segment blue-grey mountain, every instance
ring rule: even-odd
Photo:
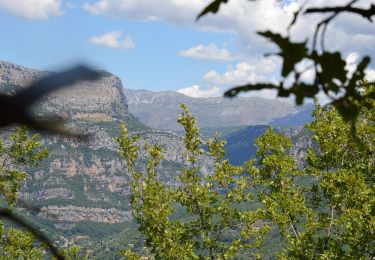
[[[261,125],[265,125],[270,124],[278,119],[285,121],[289,117],[291,122],[295,116],[298,120],[292,125],[302,125],[311,118],[307,115],[307,119],[300,118],[302,111],[308,110],[311,106],[306,106],[297,107],[292,103],[286,100],[278,99],[273,100],[251,97],[240,97],[231,99],[219,97],[205,98],[192,98],[179,93],[170,91],[160,92],[153,92],[145,90],[137,90],[123,89],[128,101],[129,111],[147,126],[154,128],[175,131],[181,131],[182,128],[177,124],[177,118],[180,112],[179,107],[181,103],[185,103],[192,113],[197,117],[200,128],[218,128],[238,126]]]

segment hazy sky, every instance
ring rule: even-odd
[[[192,96],[217,96],[230,86],[249,82],[275,80],[279,74],[280,60],[276,57],[263,58],[265,52],[275,52],[275,48],[254,33],[259,30],[270,29],[285,34],[292,14],[304,0],[285,1],[263,0],[252,2],[244,0],[232,0],[222,8],[217,15],[208,15],[196,23],[195,17],[211,0],[93,0],[89,1],[39,0],[0,0],[0,59],[26,66],[46,70],[55,70],[73,63],[84,62],[106,70],[120,77],[125,87],[134,89],[165,90],[176,90]],[[341,49],[354,66],[362,54],[371,54],[374,58],[375,34],[375,26],[355,16],[343,15],[328,29],[327,46],[331,49]],[[305,40],[307,36],[311,36],[317,17],[309,16],[302,19],[291,32],[295,39]],[[343,0],[313,0],[312,4],[342,4]],[[265,92],[256,94],[265,97],[273,97],[272,93]],[[362,5],[367,6],[375,1],[362,1]],[[369,71],[369,75],[375,75],[374,71]]]

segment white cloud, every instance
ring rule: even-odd
[[[96,45],[104,46],[109,48],[122,49],[130,49],[135,47],[135,44],[129,35],[125,36],[126,37],[121,38],[122,32],[120,31],[111,31],[113,32],[104,33],[103,35],[97,36],[92,37],[89,41],[92,43]]]
[[[180,26],[189,26],[200,30],[221,31],[230,32],[238,35],[244,52],[250,57],[255,53],[264,53],[277,48],[255,33],[258,31],[270,29],[275,32],[286,34],[286,29],[293,16],[293,12],[306,1],[302,0],[287,1],[269,0],[248,1],[244,0],[232,0],[222,6],[218,14],[208,14],[195,23],[196,15],[213,0],[164,0],[162,5],[159,0],[139,0],[135,1],[121,0],[97,0],[93,2],[84,4],[84,8],[92,14],[114,16],[129,19],[155,21],[162,21]],[[367,21],[355,15],[342,14],[330,24],[327,33],[326,45],[330,49],[341,49],[348,53],[355,50],[362,54],[371,51],[375,43],[375,27]],[[323,16],[319,15],[302,15],[297,23],[290,32],[294,40],[306,40],[307,36],[311,38],[316,25]],[[315,0],[308,2],[307,6],[320,6],[343,5],[342,0]],[[354,5],[369,6],[371,1],[363,1]]]
[[[62,9],[61,11],[62,4],[62,0],[0,0],[0,9],[9,13],[12,15],[30,19],[39,19],[46,20],[52,16],[58,16],[62,14]]]
[[[85,4],[84,9],[93,14],[119,17],[129,20],[160,21],[179,26],[189,27],[200,31],[225,32],[233,34],[238,42],[239,49],[234,52],[239,53],[242,61],[229,67],[224,71],[211,70],[203,76],[202,81],[208,85],[228,88],[233,85],[266,81],[274,81],[278,79],[280,74],[280,59],[276,57],[269,60],[261,58],[253,59],[265,53],[274,53],[278,51],[278,47],[255,33],[259,31],[269,30],[286,35],[286,29],[293,16],[293,12],[297,10],[307,0],[293,0],[289,1],[267,0],[248,1],[244,0],[232,0],[222,6],[217,14],[208,14],[195,23],[196,15],[213,0],[164,0],[162,6],[159,0],[139,0],[135,1],[121,0],[93,0]],[[361,56],[372,53],[375,42],[375,28],[373,24],[355,15],[341,14],[329,25],[326,35],[326,49],[332,51],[340,50],[346,55],[355,51]],[[308,46],[311,47],[311,39],[317,23],[327,15],[301,15],[299,19],[290,32],[293,41],[304,41],[309,38]],[[197,58],[212,57],[207,50],[208,46],[200,45],[180,52],[179,55]],[[343,0],[315,0],[307,2],[306,7],[311,7],[343,5]],[[302,75],[303,81],[311,81],[314,76],[314,70],[309,70]],[[372,1],[360,1],[353,6],[369,7]],[[369,68],[366,72],[368,78],[375,77],[375,70]],[[309,63],[302,63],[301,67],[305,68]],[[265,92],[261,95],[270,96],[269,92]]]
[[[228,66],[226,71],[221,74],[213,70],[208,72],[203,76],[202,80],[207,83],[220,86],[226,89],[233,87],[236,85],[240,85],[248,83],[265,82],[273,82],[276,80],[274,75],[277,70],[279,70],[280,64],[278,59],[268,57],[270,58],[263,58],[253,59],[237,63],[234,67]],[[277,97],[277,91],[273,90],[266,89],[258,91],[252,91],[241,94],[241,96],[258,97],[268,99],[273,99]]]
[[[234,68],[232,66],[228,66],[227,70],[221,74],[213,70],[210,71],[203,76],[202,80],[211,84],[220,85],[233,85],[249,83],[253,83],[259,81],[265,81],[272,77],[279,65],[277,59],[273,58],[262,58],[258,59],[254,59],[244,62],[237,63]]]
[[[371,82],[375,82],[375,69],[370,69],[372,68],[365,70],[366,78],[367,80]]]
[[[251,49],[264,48],[265,41],[256,35],[255,31],[269,28],[273,28],[277,31],[285,30],[291,14],[286,13],[278,0],[266,0],[250,2],[243,0],[232,0],[223,6],[217,15],[208,15],[195,22],[196,16],[212,0],[164,0],[162,6],[159,0],[139,0],[135,1],[121,0],[97,0],[93,3],[85,3],[83,8],[93,14],[120,17],[126,19],[130,19],[148,21],[162,21],[179,26],[186,26],[193,27],[199,30],[203,30],[229,32],[238,34],[244,45]],[[257,15],[252,15],[255,11]]]
[[[282,100],[284,100],[287,98],[281,98],[276,95],[278,94],[277,90],[269,89],[262,89],[264,90],[253,91],[247,92],[243,94],[242,95],[242,96],[251,97],[256,97],[266,99],[270,99],[272,100],[278,98]]]
[[[215,86],[210,89],[204,90],[205,89],[201,89],[201,87],[197,85],[193,85],[193,86],[177,90],[177,92],[185,95],[188,96],[196,98],[200,98],[215,97],[222,96],[222,92],[219,88]]]
[[[218,60],[225,60],[223,61],[231,60],[234,58],[233,56],[227,49],[223,48],[222,49],[218,48],[215,44],[210,44],[206,46],[202,45],[198,45],[193,47],[189,49],[180,51],[179,54],[181,56],[199,59]]]
[[[202,0],[164,0],[162,5],[159,0],[139,0],[135,1],[121,0],[98,0],[91,4],[86,2],[83,8],[93,14],[113,16],[129,19],[144,20],[162,20],[176,24],[187,23],[191,24],[194,20],[196,14],[204,2],[208,2],[209,0],[202,1]]]
[[[355,71],[357,67],[358,62],[359,54],[358,52],[353,52],[348,54],[345,60],[346,62],[346,67],[345,67],[348,72],[348,76],[351,77]]]
[[[360,61],[360,56],[358,52],[351,52],[346,58],[346,64],[347,62],[346,68],[348,71],[350,78],[357,68],[357,66]],[[365,69],[365,77],[367,81],[374,82],[375,80],[375,70],[374,68],[368,67],[369,68]]]

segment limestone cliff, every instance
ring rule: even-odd
[[[165,159],[160,166],[161,178],[167,185],[178,185],[173,178],[181,169],[185,156],[181,137],[169,131],[151,129],[143,124],[129,112],[129,104],[119,77],[103,71],[103,78],[94,82],[81,81],[72,87],[53,92],[34,106],[34,113],[39,116],[52,116],[66,119],[67,126],[90,135],[89,140],[85,141],[58,136],[42,136],[42,142],[49,148],[50,156],[41,163],[40,167],[30,170],[27,178],[20,193],[23,198],[32,204],[40,206],[42,210],[32,216],[45,228],[50,227],[64,242],[66,237],[74,237],[78,235],[90,235],[88,231],[82,231],[82,225],[89,225],[92,234],[98,233],[97,224],[116,226],[131,221],[130,206],[128,201],[130,190],[130,176],[122,160],[117,152],[117,145],[113,138],[119,135],[119,125],[125,122],[131,134],[138,133],[142,135],[138,145],[143,146],[144,141],[162,146],[165,151]],[[141,97],[126,91],[129,95],[129,103],[145,109],[152,103],[161,108],[168,105],[173,114],[154,109],[152,113],[159,124],[165,122],[174,126],[179,112],[178,102],[193,102],[193,110],[203,110],[204,102],[190,99],[177,93],[161,94]],[[30,69],[7,62],[0,62],[0,92],[13,93],[50,72],[46,72]],[[227,108],[223,110],[223,104],[227,102],[220,99],[210,99],[206,114],[201,113],[201,120],[209,125],[215,118],[209,113],[217,108],[221,109],[218,113],[226,120],[236,114],[243,114],[247,107],[239,108],[229,102]],[[199,162],[204,165],[202,173],[207,175],[212,170],[213,160],[207,157],[202,157]],[[295,108],[287,106],[273,111],[283,115],[295,112]],[[139,161],[137,167],[145,168],[146,150],[141,148]],[[263,108],[259,107],[253,110],[255,121],[262,117]],[[243,124],[249,123],[245,117]],[[270,116],[264,120],[271,120]],[[302,152],[295,155],[302,156]]]
[[[39,168],[32,170],[22,189],[21,196],[33,204],[42,206],[43,212],[37,216],[41,221],[54,223],[54,227],[65,226],[57,224],[61,221],[74,223],[84,221],[110,223],[119,223],[131,220],[128,201],[129,189],[129,175],[126,168],[117,152],[117,145],[113,139],[119,134],[119,125],[124,122],[132,133],[141,133],[142,139],[140,145],[146,140],[150,143],[159,144],[165,149],[165,161],[160,168],[163,173],[165,182],[173,184],[172,177],[180,167],[183,162],[183,155],[182,142],[180,137],[170,132],[152,130],[144,125],[136,118],[129,113],[126,98],[122,90],[123,86],[119,78],[107,72],[102,72],[103,77],[99,80],[92,82],[82,81],[71,87],[56,91],[50,94],[40,102],[34,106],[34,112],[39,116],[49,116],[65,118],[68,126],[82,132],[90,134],[87,142],[59,136],[43,136],[42,141],[49,149],[51,155],[42,162]],[[30,69],[7,62],[0,62],[0,90],[4,92],[13,93],[18,89],[23,88],[44,75],[52,72],[46,72]],[[144,167],[145,151],[141,148],[141,159],[138,167]]]

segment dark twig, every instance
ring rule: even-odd
[[[328,25],[340,12],[339,10],[335,11],[330,11],[334,13],[328,17],[317,24],[314,34],[313,41],[313,50],[316,50],[316,44],[320,29],[323,27],[323,29],[321,33],[321,47],[323,52],[324,50],[324,41],[325,35]],[[352,4],[353,4],[358,1],[356,0],[352,0],[344,7],[346,8],[350,8]],[[310,8],[305,11],[305,14],[310,13],[312,12],[307,12],[312,9]],[[314,9],[320,9],[318,8],[311,8]]]
[[[375,14],[375,5],[371,4],[371,5],[368,9],[364,9],[353,7],[352,7],[351,4],[344,6],[329,7],[315,8],[308,8],[305,12],[305,14],[318,13],[325,13],[329,12],[340,13],[347,12],[360,15],[364,18],[368,19],[371,23],[372,22],[372,18]],[[357,1],[353,1],[351,2],[355,2]]]
[[[310,0],[305,0],[303,4],[301,6],[297,11],[293,13],[293,17],[291,23],[289,24],[287,30],[289,36],[290,32],[290,31],[293,26],[297,21],[299,16],[305,7],[307,3]]]

